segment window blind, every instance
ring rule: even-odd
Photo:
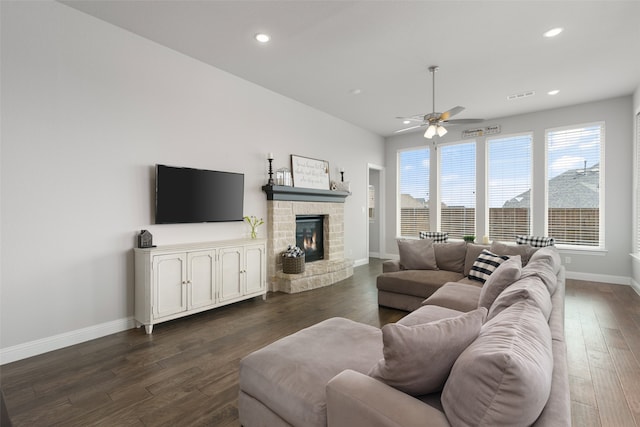
[[[516,235],[530,235],[532,164],[532,134],[517,135],[487,139],[488,158],[487,167],[488,179],[488,203],[489,235],[492,240],[507,241],[515,242]]]
[[[449,238],[461,238],[466,235],[475,235],[476,180],[476,143],[474,142],[446,145],[439,147],[440,164],[439,173],[440,211],[440,231],[449,233]]]
[[[555,238],[558,244],[594,247],[602,246],[601,241],[603,235],[600,206],[603,194],[602,176],[600,172],[603,166],[601,156],[604,139],[604,124],[599,123],[547,130],[546,135],[547,161],[547,234]]]
[[[405,237],[418,237],[419,231],[430,231],[429,200],[430,150],[424,147],[416,149],[398,151],[398,166],[399,196],[398,205],[400,221],[398,235]]]

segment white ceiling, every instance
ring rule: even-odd
[[[430,65],[441,66],[436,78],[436,109],[441,112],[458,105],[467,107],[457,118],[481,118],[490,119],[631,94],[640,84],[640,1],[479,1],[318,1],[78,0],[60,0],[65,4],[264,87],[384,136],[405,127],[396,117],[427,113],[432,111],[431,78],[427,70]],[[507,95],[535,90],[535,96],[507,102]],[[562,26],[565,31],[554,39],[543,38],[543,31]],[[270,33],[272,41],[265,45],[258,44],[253,37],[258,32]],[[561,91],[555,96],[546,95],[553,88]],[[362,92],[357,95],[351,94],[356,88]]]

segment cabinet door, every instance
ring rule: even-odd
[[[186,252],[181,254],[159,255],[153,257],[153,289],[154,293],[153,304],[153,317],[156,318],[167,316],[181,312],[186,311],[187,307],[186,288]]]
[[[219,250],[220,268],[220,279],[218,282],[218,301],[221,302],[242,296],[242,288],[243,248],[239,247],[237,248],[224,248]]]
[[[266,285],[265,270],[266,263],[264,259],[265,255],[265,250],[264,245],[254,245],[245,247],[245,290],[245,294],[259,293],[264,291]]]
[[[196,252],[189,252],[187,255],[187,261],[188,269],[187,273],[188,293],[188,308],[193,309],[205,306],[213,305],[216,301],[215,294],[215,251],[200,251]]]

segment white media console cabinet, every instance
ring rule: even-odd
[[[150,248],[135,248],[135,319],[139,326],[144,325],[147,334],[151,333],[155,324],[258,296],[266,297],[267,288],[266,279],[266,240],[262,239],[237,240],[161,246]]]

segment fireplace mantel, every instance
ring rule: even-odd
[[[317,202],[323,202],[344,203],[345,199],[351,194],[350,192],[314,189],[308,188],[293,187],[289,186],[266,185],[261,188],[266,193],[268,201],[294,201]]]

